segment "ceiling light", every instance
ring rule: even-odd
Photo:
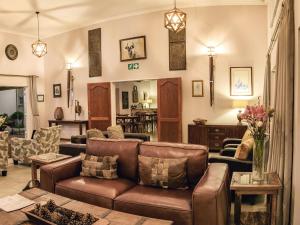
[[[47,44],[44,42],[40,40],[39,33],[39,12],[36,12],[38,25],[38,40],[32,44],[32,52],[35,56],[40,57],[42,57],[47,54]]]
[[[164,21],[165,25],[166,28],[172,31],[177,33],[182,30],[185,29],[186,25],[186,13],[176,8],[176,0],[174,1],[175,5],[174,9],[171,10],[165,13]]]

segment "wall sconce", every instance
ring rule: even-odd
[[[73,84],[74,78],[72,74],[72,63],[67,63],[66,66],[67,72],[68,70],[67,77],[67,103],[68,109],[73,102],[74,94],[74,86]]]
[[[209,64],[209,76],[210,92],[210,106],[212,107],[214,103],[214,66],[215,68],[214,63],[214,59],[215,53],[216,55],[215,48],[213,47],[208,47]]]

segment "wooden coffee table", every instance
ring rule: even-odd
[[[22,196],[32,200],[37,203],[42,202],[46,202],[50,199],[54,200],[57,205],[76,211],[83,213],[89,213],[99,218],[103,218],[109,221],[109,225],[166,225],[171,225],[174,223],[171,221],[161,220],[120,212],[96,206],[85,203],[54,194],[45,191],[37,188],[33,188],[26,191],[20,193]],[[25,211],[30,211],[35,206],[29,206],[24,209],[8,213],[0,210],[0,224],[11,225],[39,225],[29,221],[24,212]]]
[[[37,169],[42,166],[70,158],[73,156],[53,153],[45,153],[47,154],[35,155],[28,158],[32,161],[31,165],[31,169],[32,179],[31,179],[23,190],[23,191],[29,189],[30,187],[30,183],[32,183],[32,187],[38,187],[39,185],[39,181],[37,178]]]
[[[269,222],[268,224],[272,225],[276,225],[276,219],[277,199],[278,193],[282,187],[280,179],[278,175],[274,173],[265,174],[265,180],[259,182],[252,180],[252,172],[234,172],[232,178],[230,189],[235,191],[235,200],[234,215],[235,225],[241,225],[240,219],[241,209],[241,199],[242,195],[267,195],[267,203],[269,214]]]

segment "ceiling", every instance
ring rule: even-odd
[[[0,30],[7,32],[32,36],[37,36],[37,24],[35,11],[40,11],[40,33],[42,38],[51,36],[81,27],[82,27],[106,20],[123,17],[131,15],[160,10],[165,10],[173,7],[174,0],[0,0]],[[179,8],[192,7],[206,5],[248,5],[265,4],[266,0],[177,0],[177,5]]]

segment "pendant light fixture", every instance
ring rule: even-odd
[[[38,29],[38,40],[32,44],[32,52],[35,56],[40,57],[42,57],[47,54],[47,45],[46,43],[41,41],[40,39],[39,32],[39,13],[41,12],[36,12],[37,17]]]
[[[164,21],[165,25],[166,28],[176,33],[180,32],[182,30],[186,27],[186,13],[182,11],[176,7],[176,0],[174,0],[174,5],[175,5],[174,9],[171,10],[165,13]]]

